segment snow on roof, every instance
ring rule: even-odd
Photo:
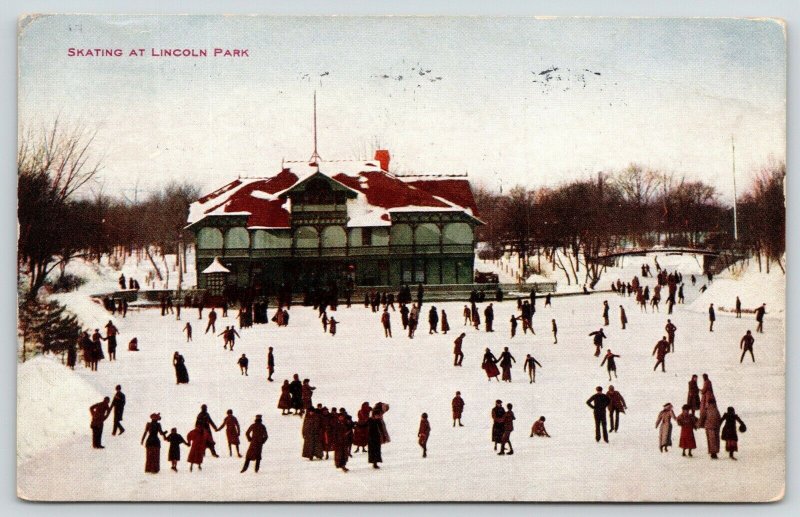
[[[476,218],[477,210],[469,184],[466,179],[441,179],[405,180],[381,169],[378,161],[343,160],[339,161],[320,161],[317,165],[306,162],[284,162],[284,167],[276,176],[260,178],[240,178],[202,197],[190,206],[188,221],[189,226],[209,216],[247,215],[247,228],[287,229],[291,227],[291,207],[287,192],[314,176],[321,174],[357,194],[355,199],[348,199],[348,227],[371,226],[388,226],[391,222],[390,212],[428,212],[432,211],[461,212]]]
[[[224,273],[230,273],[230,270],[225,267],[219,260],[219,257],[215,257],[213,261],[207,268],[202,271],[203,274]]]

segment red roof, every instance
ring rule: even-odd
[[[426,191],[433,195],[443,198],[459,206],[471,209],[473,217],[479,218],[477,206],[469,183],[466,179],[459,179],[445,178],[447,179],[427,180],[418,180],[408,181],[407,183],[418,188]]]
[[[297,174],[288,168],[269,178],[237,179],[193,203],[190,209],[189,223],[193,224],[210,215],[247,215],[247,227],[288,228],[292,225],[285,192],[301,182],[317,174],[323,174],[362,195],[366,202],[358,204],[367,216],[367,221],[391,221],[389,211],[394,209],[423,210],[440,209],[449,211],[462,209],[470,215],[477,217],[477,209],[468,181],[460,179],[406,181],[380,170],[374,163],[355,164],[349,163],[352,168],[347,172],[338,172],[328,175],[311,168],[304,170],[303,165],[297,166]],[[324,164],[333,169],[348,170],[336,163]]]

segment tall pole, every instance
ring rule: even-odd
[[[735,157],[735,144],[733,135],[731,135],[732,155],[732,163],[733,183],[734,197],[733,204],[734,226],[734,237],[735,241],[738,241],[738,231],[737,208],[737,197],[736,180]]]
[[[313,100],[313,138],[314,148],[313,153],[309,161],[313,165],[319,167],[319,163],[321,159],[318,153],[317,148],[317,125],[316,102],[316,92],[315,90]]]

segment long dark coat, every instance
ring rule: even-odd
[[[737,422],[742,425],[744,424],[738,415],[727,411],[721,418],[722,426],[720,439],[727,441],[738,441]]]
[[[368,463],[378,463],[382,462],[381,448],[382,444],[388,442],[388,434],[385,425],[382,416],[371,416],[368,421]]]
[[[246,460],[254,461],[262,459],[262,450],[264,445],[268,439],[268,435],[266,427],[260,422],[254,422],[248,429],[245,435],[250,443],[246,455]]]

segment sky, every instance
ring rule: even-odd
[[[324,160],[369,159],[375,146],[391,150],[393,172],[408,174],[468,174],[473,181],[491,188],[554,186],[566,181],[621,169],[633,162],[715,185],[722,200],[733,199],[731,138],[735,139],[736,179],[740,194],[758,168],[772,161],[786,161],[786,47],[784,27],[776,21],[747,19],[406,17],[128,16],[79,16],[43,16],[21,21],[19,33],[19,127],[45,128],[55,119],[97,131],[92,150],[104,167],[87,191],[131,198],[161,189],[171,180],[195,182],[208,192],[239,176],[269,176],[279,172],[282,160],[307,160],[312,152],[313,94],[317,91],[318,151]],[[152,48],[207,49],[209,57],[152,57]],[[122,49],[121,57],[69,57],[69,49]],[[248,49],[248,57],[213,57],[213,48]],[[130,50],[142,48],[145,56],[128,56]]]

